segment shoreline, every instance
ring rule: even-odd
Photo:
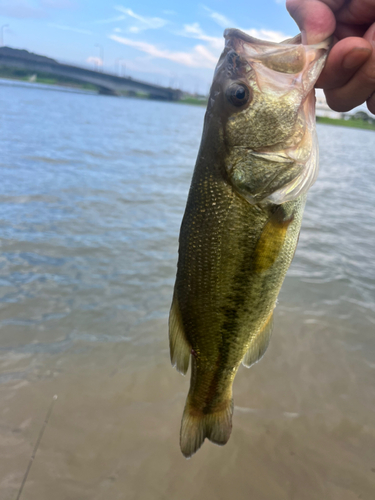
[[[316,116],[316,122],[319,124],[324,124],[338,126],[354,128],[368,130],[375,130],[375,124],[364,121],[364,120],[352,118],[347,120]]]
[[[53,82],[52,79],[40,77],[34,82],[30,81],[29,78],[16,78],[4,75],[0,76],[0,80],[6,80],[11,86],[11,82],[17,83],[42,85],[46,90],[50,87],[55,90],[86,93],[92,95],[99,94],[98,90],[93,85],[85,84],[61,82],[56,79]],[[375,130],[375,123],[370,123],[361,119],[352,118],[347,120],[338,118],[333,118],[316,116],[316,123],[367,130]],[[207,106],[207,100],[189,96],[173,102],[181,104],[196,106]],[[146,96],[133,94],[128,96],[124,94],[123,97],[131,97],[139,99],[149,99]]]

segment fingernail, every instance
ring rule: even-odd
[[[361,48],[357,47],[359,48],[354,48],[345,56],[342,64],[344,69],[352,70],[361,66],[367,59],[371,55],[371,50],[367,48]]]

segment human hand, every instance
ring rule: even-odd
[[[328,105],[336,111],[347,111],[365,102],[370,112],[375,114],[375,0],[286,0],[287,9],[298,25],[301,30],[303,43],[314,44],[322,41],[334,33],[334,45],[331,50],[324,69],[316,85],[324,90]]]

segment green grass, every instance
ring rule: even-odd
[[[375,130],[375,124],[367,122],[363,120],[359,119],[347,119],[349,120],[341,119],[336,119],[325,117],[318,117],[317,115],[316,119],[317,123],[327,124],[340,126],[347,127],[357,128],[371,130]]]
[[[205,99],[200,99],[192,97],[186,97],[176,102],[187,104],[196,105],[207,106],[207,100]]]
[[[37,75],[36,81],[37,83],[41,83],[46,84],[55,85],[59,83],[57,79],[53,78],[39,78]]]
[[[97,91],[99,87],[86,83],[80,82],[70,78],[66,77],[57,77],[48,73],[40,72],[33,72],[33,71],[15,68],[11,68],[6,66],[0,66],[0,78],[22,81],[30,81],[30,79],[35,73],[37,76],[35,82],[40,83],[52,85],[59,85],[74,88]]]
[[[87,83],[80,82],[71,78],[58,76],[47,73],[9,67],[0,65],[0,78],[26,82],[30,81],[30,78],[36,75],[35,83],[39,83],[51,85],[57,85],[80,89],[96,91],[100,90],[97,86]],[[186,97],[177,102],[185,104],[207,106],[207,100],[193,97]],[[149,95],[142,92],[124,91],[119,93],[121,95],[141,99],[150,99]]]

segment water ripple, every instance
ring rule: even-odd
[[[164,320],[168,313],[176,268],[178,233],[200,140],[204,112],[203,108],[128,99],[95,99],[95,114],[92,110],[94,96],[87,95],[47,93],[21,88],[3,87],[0,104],[7,107],[7,126],[1,129],[2,168],[0,229],[2,253],[0,260],[0,305],[2,309],[1,330],[14,336],[15,344],[42,351],[65,349],[72,342],[148,342],[129,331],[142,322]],[[375,233],[373,202],[375,195],[375,152],[373,132],[318,126],[321,162],[319,179],[309,193],[298,250],[280,295],[280,309],[290,315],[302,311],[307,322],[323,316],[325,322],[341,321],[356,331],[365,331],[375,318],[375,268],[373,264]],[[49,331],[51,343],[40,342],[40,334]],[[68,340],[53,347],[53,340],[62,336]]]

